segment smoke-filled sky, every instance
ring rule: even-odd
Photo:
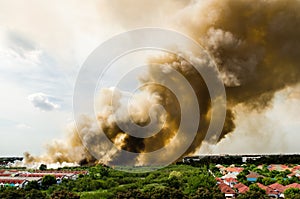
[[[235,116],[234,120],[236,128],[222,139],[216,147],[205,144],[197,151],[205,153],[233,153],[274,152],[289,153],[300,152],[299,138],[300,120],[300,106],[299,66],[297,61],[300,50],[299,38],[300,16],[297,9],[300,5],[299,1],[263,1],[257,4],[250,1],[215,1],[143,0],[61,1],[30,1],[4,0],[0,2],[0,89],[1,93],[0,114],[0,156],[22,155],[25,150],[40,156],[44,151],[44,145],[55,139],[62,139],[73,121],[72,108],[72,97],[75,81],[80,67],[91,52],[102,42],[114,35],[130,29],[152,26],[170,28],[185,33],[205,46],[214,57],[222,72],[223,80],[227,87],[229,105],[234,105],[230,110]],[[267,99],[256,100],[262,92]],[[240,87],[248,92],[242,92],[234,87]],[[110,74],[109,79],[117,78],[114,74]],[[254,74],[257,69],[262,76]],[[282,54],[282,58],[275,57]],[[262,107],[258,104],[266,104]]]

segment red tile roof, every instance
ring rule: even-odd
[[[249,191],[249,187],[245,186],[246,187],[243,187],[239,189],[238,188],[239,193],[245,193]]]
[[[65,173],[74,174],[86,174],[89,172],[85,171],[75,171],[61,170],[46,170],[44,171],[35,171],[35,173],[48,173],[46,174],[51,173],[62,173],[67,174]]]
[[[283,193],[286,188],[285,187],[285,186],[278,183],[275,183],[268,186],[269,187],[280,192],[281,193]]]
[[[224,181],[220,178],[216,178],[217,181],[221,183]]]
[[[7,184],[5,183],[12,184],[21,184],[25,181],[27,180],[21,180],[15,179],[11,178],[13,179],[0,179],[0,183]]]
[[[46,175],[52,175],[56,177],[54,178],[63,178],[61,177],[66,176],[66,174],[60,173],[25,173],[18,175],[21,177],[44,177]]]
[[[290,184],[284,187],[287,189],[288,188],[296,188],[300,189],[300,184],[296,183],[291,183],[293,184]]]
[[[237,167],[229,167],[225,169],[227,172],[238,172],[238,173],[243,171],[244,169],[245,168]]]
[[[11,176],[11,173],[0,173],[0,176]]]
[[[266,191],[266,194],[270,195],[268,194],[273,194],[278,195],[278,192],[271,188],[260,183],[255,183],[259,186],[258,187]]]
[[[236,184],[232,187],[236,188],[240,188],[245,186],[247,186],[242,183],[237,183],[239,184]]]
[[[233,182],[238,182],[236,178],[226,178],[225,181],[230,183]]]
[[[220,183],[222,184],[219,184],[219,187],[222,193],[227,194],[235,194],[235,191],[230,187],[224,183]]]
[[[278,164],[272,164],[268,166],[268,168],[270,171],[274,170],[281,171],[289,169],[290,168],[286,165]]]
[[[20,171],[18,170],[14,170],[16,169],[12,170],[8,170],[12,173],[15,173]]]
[[[294,167],[293,166],[292,171],[300,170],[300,165],[298,165]]]
[[[242,183],[239,183],[233,186],[233,187],[239,190],[237,191],[240,193],[244,193],[248,191],[249,191],[249,187],[248,187]]]

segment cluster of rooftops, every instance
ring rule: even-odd
[[[222,193],[224,193],[226,198],[235,198],[239,194],[245,193],[249,191],[249,187],[242,183],[237,180],[237,175],[245,169],[242,167],[237,167],[233,166],[225,167],[221,165],[215,165],[220,171],[224,175],[220,178],[216,178],[218,185]],[[264,178],[264,176],[250,170],[248,175],[246,175],[247,181],[254,183],[260,188],[266,191],[266,194],[271,198],[284,198],[284,191],[289,188],[296,188],[300,189],[300,183],[293,183],[285,186],[276,182],[270,185],[266,186],[262,184],[257,182],[257,178]],[[267,167],[270,172],[274,170],[279,171],[283,171],[288,170],[292,172],[286,176],[288,178],[295,176],[300,178],[300,165],[292,167],[288,167],[287,165],[277,164],[272,164]],[[262,166],[258,166],[259,169]]]
[[[0,170],[0,187],[10,186],[13,187],[23,188],[31,181],[36,181],[40,184],[42,180],[42,178],[46,175],[52,175],[56,178],[57,182],[58,183],[59,183],[64,179],[77,179],[79,175],[80,174],[85,175],[89,172],[82,170],[84,171],[70,171],[56,170],[36,171],[31,172],[29,171],[22,170],[18,170],[2,169],[4,170]]]

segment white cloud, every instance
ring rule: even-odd
[[[1,65],[4,65],[1,67],[6,67],[6,69],[12,69],[11,66],[12,62],[18,63],[18,67],[14,67],[17,69],[23,68],[28,70],[28,66],[32,67],[36,67],[37,65],[41,63],[41,57],[43,56],[43,52],[33,40],[25,36],[20,32],[13,30],[8,29],[7,27],[1,26],[0,27],[0,44],[1,42],[0,51]]]
[[[59,100],[53,97],[48,95],[47,95],[43,93],[35,93],[28,96],[29,101],[37,108],[44,111],[49,111],[60,108],[60,107],[61,106],[54,101],[58,101]]]
[[[21,129],[29,129],[33,128],[29,125],[24,123],[20,123],[16,125],[16,128]]]

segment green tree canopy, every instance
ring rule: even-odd
[[[284,195],[286,199],[300,199],[300,189],[296,188],[289,188],[284,191]]]
[[[47,170],[47,165],[43,164],[41,164],[39,168],[39,170]]]
[[[54,175],[45,175],[42,179],[42,186],[44,187],[48,187],[52,185],[57,183],[56,179]]]

